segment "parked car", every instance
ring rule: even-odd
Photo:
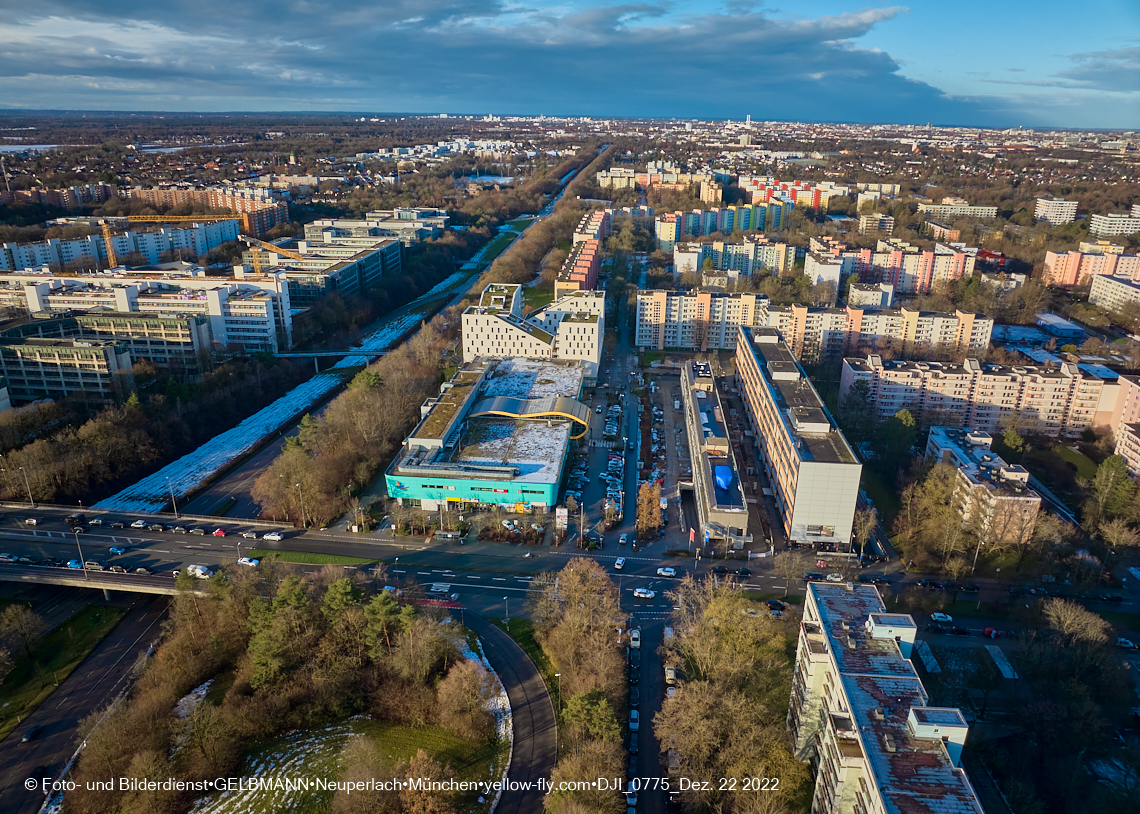
[[[747,568],[741,568],[736,571],[738,576],[745,577],[750,577],[752,574],[751,570]]]
[[[832,583],[839,583],[844,581],[844,576],[840,573],[828,573],[825,578],[826,581]]]
[[[639,707],[639,692],[638,688],[634,687],[629,689],[629,705],[634,708]]]
[[[122,555],[126,553],[127,549],[122,546],[114,546],[109,549],[109,553],[113,555]]]
[[[100,526],[104,525],[104,519],[100,517],[96,517],[88,520],[88,525],[95,526]]]
[[[810,572],[804,574],[803,578],[805,582],[820,581],[824,580],[824,575],[819,573],[814,572]]]
[[[260,563],[259,559],[246,557],[242,557],[237,560],[238,565],[253,567],[257,567]]]
[[[241,534],[241,537],[245,539],[258,539],[258,534],[253,531],[246,531]]]
[[[195,528],[191,528],[189,533],[192,535],[203,536],[205,535],[205,530],[196,526]]]
[[[768,600],[766,604],[769,610],[779,611],[783,611],[786,607],[785,603],[778,600]]]
[[[149,531],[158,532],[162,532],[167,530],[167,526],[163,524],[159,524],[151,524],[148,528]]]
[[[1138,649],[1136,645],[1131,640],[1123,638],[1118,638],[1116,641],[1116,646],[1123,649],[1130,650],[1134,650]]]
[[[103,571],[104,569],[103,564],[97,561],[85,561],[83,564],[83,568],[87,570],[98,571]]]
[[[68,560],[66,567],[70,569],[78,570],[82,570],[84,566],[82,561],[76,560]]]
[[[1000,638],[1001,634],[998,630],[991,627],[985,627],[982,632],[984,637],[994,639]]]
[[[930,615],[931,620],[935,622],[946,623],[952,623],[953,619],[951,615],[939,612],[935,612]]]
[[[952,635],[965,636],[969,636],[970,634],[966,628],[958,626],[952,626],[950,632]]]
[[[111,529],[124,529],[127,525],[121,521],[113,521],[109,524]]]
[[[151,572],[147,568],[139,566],[135,568],[133,573],[137,575],[145,575],[149,576]]]
[[[638,710],[634,709],[629,712],[629,728],[631,732],[637,732],[639,729],[639,715]]]
[[[138,519],[130,524],[130,527],[134,529],[144,529],[148,527],[148,522],[142,519]]]
[[[723,575],[728,573],[728,569],[721,565],[717,565],[712,568],[712,574]]]
[[[125,574],[128,573],[126,568],[122,566],[118,565],[112,565],[107,568],[108,572]]]
[[[639,628],[630,629],[629,635],[630,647],[636,649],[641,647],[641,632]]]
[[[279,532],[268,532],[262,535],[262,539],[268,541],[282,541],[285,537]]]

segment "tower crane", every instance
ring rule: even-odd
[[[108,220],[99,220],[109,269],[118,266],[117,256],[113,244],[113,238],[109,220],[125,221],[129,223],[202,222],[214,222],[228,220],[242,220],[241,216],[230,214],[229,215],[181,216],[149,215],[131,215],[123,217],[113,217]]]
[[[248,236],[242,235],[240,239],[250,245],[254,275],[260,275],[262,270],[265,252],[271,252],[294,260],[306,260],[305,256],[293,250],[283,248],[262,240]]]

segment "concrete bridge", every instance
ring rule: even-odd
[[[108,600],[111,591],[150,594],[176,595],[180,592],[175,587],[175,580],[168,576],[130,574],[41,566],[19,565],[0,562],[0,581],[53,585],[102,590]],[[200,589],[193,592],[198,595],[206,595],[207,591]]]

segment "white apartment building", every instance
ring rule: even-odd
[[[813,386],[775,330],[741,327],[736,345],[736,380],[748,419],[761,453],[760,457],[770,481],[787,540],[849,552],[862,466]]]
[[[1121,424],[1116,434],[1117,443],[1114,452],[1123,458],[1129,473],[1134,479],[1140,479],[1140,423],[1133,423]]]
[[[965,427],[992,434],[1002,431],[1002,419],[1010,414],[1018,416],[1023,431],[1050,437],[1077,437],[1084,429],[1111,427],[1121,386],[1065,361],[1059,366],[1015,366],[984,364],[973,358],[961,364],[926,361],[887,361],[873,353],[864,358],[845,357],[841,371],[840,402],[857,379],[867,380],[872,410],[876,419],[883,422],[902,409],[908,409],[926,424]]]
[[[462,316],[462,341],[465,362],[472,362],[481,357],[517,357],[531,359],[570,360],[580,361],[588,379],[596,379],[605,334],[604,291],[575,291],[523,317],[520,285],[495,284],[485,288],[479,304],[469,307]]]
[[[859,234],[864,235],[874,232],[879,232],[888,237],[892,235],[895,223],[894,218],[875,214],[860,215],[859,222]],[[861,195],[859,203],[863,203]]]
[[[874,284],[870,283],[854,283],[849,286],[846,302],[849,307],[870,310],[886,309],[892,307],[894,290],[892,285],[885,283]]]
[[[636,346],[659,350],[678,349],[703,351],[735,348],[737,329],[741,326],[751,326],[756,322],[758,314],[767,304],[767,298],[749,293],[731,294],[699,291],[683,292],[655,290],[637,292],[637,300],[634,342]]]
[[[994,324],[993,319],[982,314],[960,311],[952,313],[918,311],[905,308],[901,309],[858,308],[853,305],[843,308],[827,308],[792,305],[788,306],[768,306],[760,310],[754,325],[778,329],[797,359],[813,361],[850,354],[861,348],[873,351],[882,339],[894,343],[911,352],[921,348],[953,354],[987,349]]]
[[[433,208],[416,207],[369,211],[363,219],[320,219],[305,226],[305,240],[324,243],[332,242],[334,238],[351,236],[380,238],[385,237],[397,238],[407,246],[441,234],[449,225],[449,216],[446,211]]]
[[[716,271],[736,271],[749,277],[765,268],[778,275],[790,274],[795,261],[795,247],[782,242],[774,242],[763,235],[746,235],[740,243],[720,241],[706,243],[678,243],[673,246],[674,269],[675,280],[683,275],[700,272],[706,260],[711,260]]]
[[[835,241],[812,239],[811,250],[820,254],[830,254],[850,262],[852,266],[844,268],[844,274],[857,273],[861,282],[889,282],[899,294],[915,294],[928,293],[937,282],[956,280],[973,274],[976,262],[976,250],[957,243],[948,245],[937,242],[933,249],[924,249],[896,238],[878,240],[875,249],[851,249]]]
[[[851,256],[836,255],[825,253],[809,252],[805,260],[804,273],[811,281],[813,285],[830,285],[832,293],[831,300],[828,305],[833,307],[838,299],[838,294],[843,281],[849,276],[856,266],[856,259]]]
[[[1089,296],[1089,303],[1110,311],[1120,310],[1127,304],[1140,301],[1140,284],[1124,277],[1104,275],[1093,275],[1092,280],[1092,285]]]
[[[988,433],[959,428],[937,426],[931,428],[926,451],[926,458],[955,467],[956,475],[954,502],[964,525],[974,525],[987,543],[995,542],[1019,545],[1026,543],[1032,537],[1041,503],[1041,496],[1028,486],[1029,472],[1023,466],[1010,464],[991,451],[992,437]]]
[[[958,218],[993,219],[997,217],[997,206],[972,206],[962,199],[950,198],[944,198],[941,204],[918,203],[918,211],[924,213],[927,220],[940,220]]]
[[[1077,202],[1050,198],[1038,198],[1035,203],[1034,216],[1036,221],[1044,221],[1054,225],[1059,225],[1075,221],[1077,210]]]
[[[1094,214],[1090,216],[1089,234],[1098,237],[1108,237],[1134,234],[1140,231],[1140,215],[1134,211],[1130,214]]]
[[[959,709],[929,706],[929,697],[911,662],[918,626],[909,614],[888,613],[874,586],[809,583],[800,627],[788,721],[796,756],[809,761],[816,777],[811,814],[891,814],[926,811],[942,814],[985,814],[960,761],[969,728]]]

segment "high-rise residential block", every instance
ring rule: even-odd
[[[1074,222],[1077,212],[1077,201],[1069,201],[1051,198],[1038,198],[1035,203],[1034,216],[1036,221],[1044,221],[1054,225],[1059,225]]]
[[[1135,234],[1140,232],[1140,215],[1134,211],[1130,214],[1094,214],[1090,216],[1089,227],[1089,234],[1098,237],[1109,237]]]

